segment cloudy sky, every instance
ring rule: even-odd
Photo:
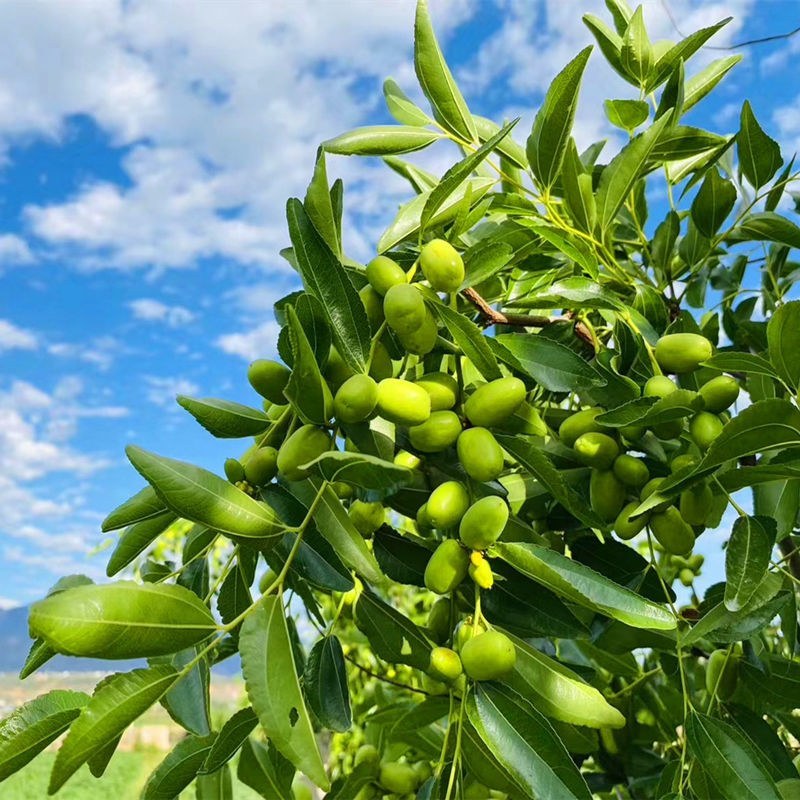
[[[238,444],[212,441],[174,402],[176,392],[256,402],[244,376],[248,360],[272,353],[276,333],[271,303],[296,285],[295,276],[277,252],[288,243],[283,212],[286,197],[304,192],[318,142],[356,125],[389,121],[381,96],[381,80],[392,75],[412,97],[419,97],[410,57],[414,0],[108,0],[6,0],[0,3],[0,522],[0,605],[31,601],[67,571],[102,575],[109,540],[98,532],[103,514],[141,486],[122,453],[128,442],[219,470],[225,456],[238,454]],[[499,119],[522,114],[517,137],[523,139],[543,91],[559,68],[591,39],[579,18],[585,10],[604,15],[601,0],[429,0],[443,46],[473,111]],[[750,96],[757,115],[790,155],[800,142],[800,101],[797,78],[800,38],[743,50],[746,60],[692,120],[724,134],[735,131],[742,96]],[[736,19],[712,43],[719,48],[797,27],[800,7],[794,0],[647,0],[645,8],[652,39],[672,39],[731,14]],[[408,192],[401,181],[376,162],[331,158],[328,172],[346,179],[346,246],[351,257],[368,259],[382,227]],[[612,134],[602,114],[602,99],[632,94],[594,55],[586,76],[576,132],[581,145]],[[453,154],[445,148],[424,153],[419,162],[441,173]],[[730,53],[706,48],[699,64]]]

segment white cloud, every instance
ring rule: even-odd
[[[274,321],[267,321],[245,332],[225,334],[217,338],[215,344],[226,353],[238,356],[246,360],[251,361],[255,359],[273,356],[276,351],[277,338],[281,327]]]
[[[0,353],[7,350],[19,349],[26,350],[34,350],[38,348],[39,342],[37,335],[30,331],[19,327],[9,321],[4,319],[0,319]]]
[[[27,242],[20,236],[13,234],[0,234],[0,273],[7,266],[27,265],[35,262],[35,258]]]
[[[100,336],[83,343],[67,342],[54,342],[47,345],[47,353],[58,358],[71,359],[90,364],[102,371],[107,371],[114,363],[116,357],[122,353],[130,352],[129,348],[113,336]]]
[[[180,394],[187,395],[196,395],[199,391],[199,387],[190,380],[183,378],[145,376],[144,380],[148,387],[146,391],[146,397],[148,401],[156,405],[172,410],[178,410],[179,408],[175,401],[176,396]]]
[[[171,327],[182,327],[195,320],[195,314],[185,307],[178,305],[171,306],[157,300],[149,298],[141,298],[128,303],[135,318],[143,321],[156,322],[162,322]]]

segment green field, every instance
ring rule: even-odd
[[[113,757],[103,778],[99,780],[92,777],[87,767],[83,767],[55,796],[60,800],[89,800],[114,798],[112,800],[138,800],[142,788],[149,774],[163,757],[164,753],[152,752],[118,752]],[[46,800],[50,768],[55,758],[55,753],[47,752],[39,756],[22,770],[3,783],[1,796],[5,800]],[[260,796],[234,779],[234,800],[257,800]],[[180,800],[193,800],[195,794],[191,788],[180,795]]]

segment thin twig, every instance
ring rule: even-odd
[[[429,697],[429,692],[388,678],[377,674],[361,664],[349,655],[344,655],[345,659],[361,671],[367,675],[381,681],[409,691],[419,693]]]

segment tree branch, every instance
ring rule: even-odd
[[[791,535],[778,542],[778,547],[792,574],[796,578],[800,581],[800,553]]]

